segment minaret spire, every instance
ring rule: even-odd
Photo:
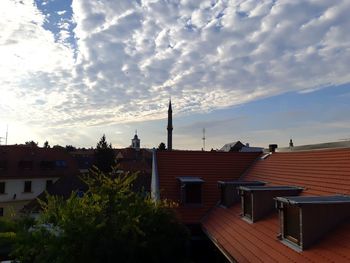
[[[167,140],[168,138],[167,150],[171,151],[172,149],[172,132],[173,128],[172,121],[172,110],[171,99],[169,99],[168,116],[168,124],[167,126],[168,136]]]

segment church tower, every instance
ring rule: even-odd
[[[172,121],[172,113],[171,98],[169,101],[168,116],[167,135],[167,150],[171,151],[172,149],[172,132],[173,128]]]
[[[132,142],[131,146],[132,148],[137,150],[138,152],[140,149],[140,139],[138,138],[137,131],[136,131],[133,139],[131,140]]]

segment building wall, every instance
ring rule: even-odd
[[[51,177],[47,177],[45,178],[38,178],[16,179],[0,179],[0,182],[5,182],[5,193],[0,195],[0,208],[4,208],[4,216],[5,216],[12,212],[10,210],[11,206],[16,213],[26,204],[31,200],[35,199],[39,194],[46,190],[46,181],[52,179],[53,183],[57,181],[58,177],[53,178]],[[25,193],[24,190],[24,181],[32,181],[32,188],[31,192]]]

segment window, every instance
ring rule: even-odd
[[[2,170],[6,170],[7,168],[7,161],[5,160],[0,160],[0,172]]]
[[[24,184],[24,192],[26,193],[30,193],[32,190],[32,182],[30,181],[25,181]]]
[[[244,216],[250,218],[248,219],[252,219],[252,197],[250,192],[246,191],[243,194],[243,214]]]
[[[261,219],[276,209],[275,202],[274,198],[278,196],[294,196],[299,194],[302,190],[302,188],[291,186],[260,186],[253,185],[249,186],[242,186],[238,187],[241,198],[242,214],[244,219],[245,219],[249,222],[253,223]]]
[[[55,167],[55,162],[53,161],[41,161],[40,164],[40,168],[44,170],[53,170]]]
[[[285,216],[284,225],[284,238],[285,238],[294,243],[298,245],[300,245],[300,223],[299,208],[296,206],[287,205],[283,207],[284,211],[284,218]]]
[[[20,169],[27,170],[31,170],[33,167],[33,162],[31,161],[20,161],[19,164],[18,163]]]
[[[48,189],[53,183],[53,181],[51,180],[46,180],[46,189]]]
[[[178,180],[180,181],[181,187],[181,203],[187,205],[198,205],[202,204],[202,183],[204,183],[205,182],[201,179],[197,177],[179,177]]]
[[[0,217],[3,217],[4,215],[4,208],[2,207],[0,207]]]
[[[58,168],[63,168],[67,167],[67,164],[65,160],[56,160],[55,162],[55,166]]]
[[[0,182],[0,194],[5,194],[5,182]]]

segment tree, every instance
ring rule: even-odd
[[[43,148],[50,148],[49,142],[47,141],[45,141],[43,145]]]
[[[166,148],[165,143],[161,142],[158,147],[158,150],[162,150],[160,151],[165,150],[166,150]]]
[[[112,144],[107,142],[106,138],[104,133],[100,140],[97,144],[95,154],[94,153],[95,159],[95,164],[101,171],[106,173],[111,172],[112,168],[112,167],[115,163],[115,155],[112,146]]]
[[[67,150],[65,151],[71,152],[76,151],[76,148],[74,146],[70,145],[66,145],[65,149]]]
[[[38,142],[34,142],[32,139],[31,141],[27,141],[26,140],[25,145],[32,147],[38,147]]]
[[[141,194],[132,192],[130,187],[135,179],[137,174],[122,174],[114,177],[105,175],[96,168],[85,181],[90,188],[81,198],[74,192],[66,202],[61,197],[47,196],[47,202],[41,202],[43,211],[36,222],[22,224],[21,230],[17,234],[17,241],[13,255],[21,262],[88,262],[126,262],[130,263],[139,262],[185,262],[185,247],[189,237],[187,229],[178,221],[169,202],[154,202],[149,196],[145,197]]]

